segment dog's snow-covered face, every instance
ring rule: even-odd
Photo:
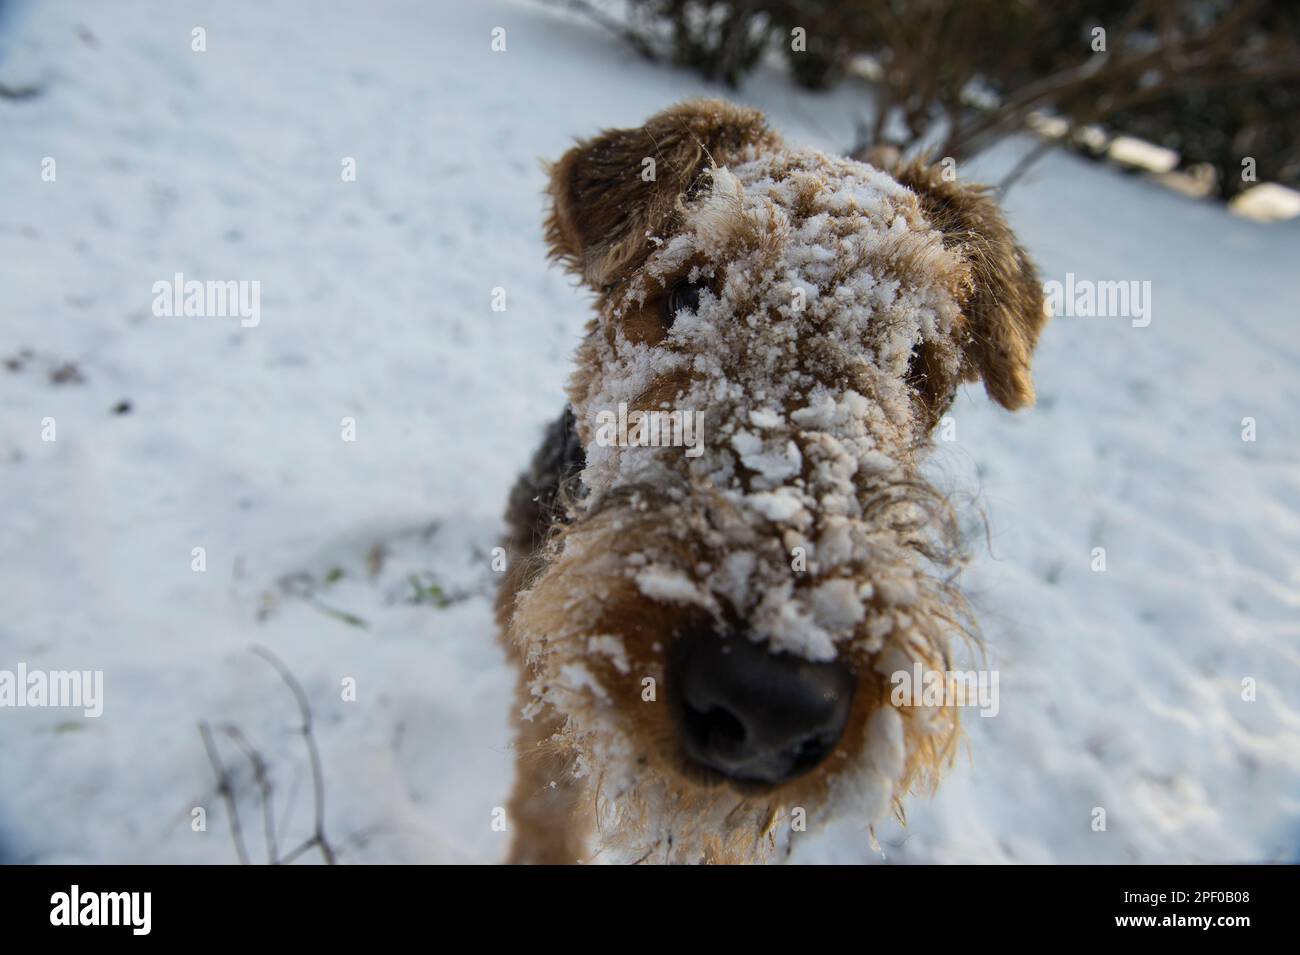
[[[966,629],[962,601],[952,587],[954,537],[949,509],[918,475],[920,454],[961,379],[1011,375],[988,390],[1009,406],[1030,401],[1027,361],[1038,326],[1025,320],[997,330],[971,311],[991,247],[971,228],[992,206],[971,192],[972,214],[945,231],[929,220],[921,196],[873,166],[783,146],[754,113],[713,101],[669,109],[639,130],[616,131],[575,148],[553,170],[552,246],[600,293],[599,314],[580,349],[569,395],[586,465],[568,490],[568,515],[552,538],[545,566],[519,601],[513,626],[524,642],[535,696],[567,716],[566,738],[595,789],[603,840],[612,853],[686,860],[754,858],[776,843],[796,807],[813,823],[839,812],[874,821],[950,757],[958,728],[953,707],[895,707],[888,693],[893,672],[945,667],[950,636]],[[1032,271],[1014,244],[1000,251],[1018,305],[1034,306]],[[644,177],[645,157],[656,158],[654,179]],[[945,215],[958,203],[940,196]]]

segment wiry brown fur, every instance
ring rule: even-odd
[[[920,455],[960,381],[982,377],[991,396],[1010,409],[1033,402],[1029,359],[1043,321],[1042,297],[1031,265],[988,195],[915,162],[890,171],[911,191],[890,199],[903,227],[841,266],[834,283],[866,267],[905,286],[922,277],[961,305],[950,334],[920,340],[905,371],[911,403],[879,401],[874,433],[892,452],[894,472],[861,471],[852,478],[860,523],[873,529],[872,562],[845,566],[855,580],[874,582],[867,617],[906,619],[881,646],[856,642],[841,651],[858,679],[852,712],[842,740],[817,769],[778,787],[761,789],[727,782],[686,760],[666,706],[642,702],[643,679],[665,686],[667,650],[678,633],[713,625],[697,607],[651,600],[638,587],[631,566],[648,553],[679,567],[717,567],[735,547],[779,557],[799,535],[774,535],[718,491],[687,478],[619,487],[592,501],[579,481],[593,425],[568,413],[554,425],[512,495],[507,515],[510,567],[496,604],[502,634],[521,671],[515,711],[519,773],[509,806],[515,862],[569,863],[589,859],[590,838],[634,861],[753,861],[771,855],[777,819],[792,806],[807,807],[811,816],[876,771],[899,783],[890,801],[901,816],[900,793],[934,784],[952,757],[959,734],[955,707],[897,709],[888,704],[887,664],[947,669],[949,634],[970,635],[974,627],[953,581],[962,562],[953,515],[944,498],[916,476]],[[725,166],[767,156],[775,178],[795,185],[794,215],[811,214],[825,184],[807,155],[788,153],[757,112],[714,101],[697,101],[665,110],[637,129],[611,130],[578,145],[552,166],[547,237],[553,253],[601,295],[568,390],[575,408],[599,390],[607,369],[600,356],[625,343],[671,349],[659,314],[672,282],[711,263],[688,261],[672,275],[643,274],[659,239],[673,234],[701,183]],[[881,380],[824,338],[812,335],[791,344],[787,361],[812,376],[835,374],[837,384],[873,400]],[[601,760],[612,742],[553,706],[555,700],[581,700],[617,716],[620,753],[636,770],[611,777]],[[637,399],[641,408],[669,408],[692,384],[689,363],[651,380]],[[734,242],[750,255],[780,257],[783,239],[736,211]],[[884,732],[885,720],[899,720],[906,745],[899,766],[871,766],[869,736]],[[618,634],[625,660],[593,651],[590,634]],[[737,318],[762,312],[741,287],[730,289]],[[755,357],[744,350],[714,357],[732,375]],[[593,685],[570,685],[563,663],[580,659]],[[852,228],[857,212],[825,225],[830,237]],[[815,483],[811,444],[807,445],[801,482]],[[656,158],[654,182],[641,177],[646,156]],[[754,476],[740,468],[735,486],[747,489]],[[906,589],[906,604],[890,595]]]
[[[1041,283],[1026,252],[1021,248],[987,188],[945,178],[942,168],[919,159],[891,166],[885,170],[918,195],[927,221],[943,234],[945,245],[958,251],[971,267],[970,284],[964,307],[970,320],[964,381],[983,380],[989,396],[1011,411],[1033,404],[1035,394],[1030,372],[1032,357],[1040,333],[1047,320]]]
[[[572,148],[549,169],[552,206],[546,225],[546,238],[554,256],[598,290],[636,267],[648,249],[645,234],[662,228],[674,215],[680,197],[688,192],[706,162],[727,165],[762,144],[776,145],[779,141],[759,112],[718,101],[700,100],[665,110],[639,128],[609,130]],[[645,159],[654,159],[653,179],[647,179]]]

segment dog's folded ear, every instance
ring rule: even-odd
[[[653,246],[652,238],[670,225],[682,199],[707,168],[750,159],[761,150],[779,147],[779,141],[760,112],[716,100],[702,99],[682,103],[654,115],[642,127],[609,130],[576,145],[549,167],[551,208],[546,225],[546,238],[553,256],[583,277],[592,288],[601,289],[643,261]]]
[[[1034,390],[1031,375],[1032,354],[1047,318],[1042,287],[1035,268],[1018,242],[986,187],[962,183],[945,176],[943,168],[917,160],[901,162],[869,153],[866,160],[884,169],[918,196],[924,214],[931,225],[942,233],[945,246],[961,254],[971,269],[971,282],[962,308],[967,320],[964,379],[972,381],[982,379],[989,396],[1011,411],[1034,403]]]

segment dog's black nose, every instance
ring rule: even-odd
[[[816,663],[786,654],[773,654],[744,636],[721,637],[708,632],[683,636],[676,642],[669,672],[670,687],[686,752],[695,761],[736,780],[781,783],[811,770],[831,752],[841,736],[850,711],[855,680],[848,668],[839,662]]]

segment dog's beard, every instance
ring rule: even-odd
[[[589,794],[579,811],[595,813],[599,856],[608,861],[732,862],[765,860],[790,848],[795,809],[810,829],[835,816],[848,816],[870,826],[893,810],[901,814],[901,799],[914,785],[931,780],[952,755],[958,732],[954,707],[896,707],[890,702],[889,675],[920,663],[929,670],[947,668],[949,635],[972,632],[953,582],[960,559],[952,513],[941,496],[919,481],[896,478],[865,490],[861,515],[831,536],[845,546],[816,559],[797,577],[783,546],[725,492],[679,484],[626,486],[582,506],[575,522],[559,530],[548,546],[546,567],[519,599],[514,619],[536,704],[552,706],[566,718],[562,739]],[[823,764],[806,775],[764,792],[743,792],[691,765],[682,754],[670,708],[665,662],[676,634],[705,627],[724,633],[731,621],[745,621],[771,643],[760,622],[784,617],[816,627],[833,638],[833,655],[847,659],[859,675],[853,710],[841,742]],[[865,616],[857,623],[816,606],[820,586],[831,580],[850,581],[855,595],[865,595]],[[738,569],[735,554],[754,555]]]

